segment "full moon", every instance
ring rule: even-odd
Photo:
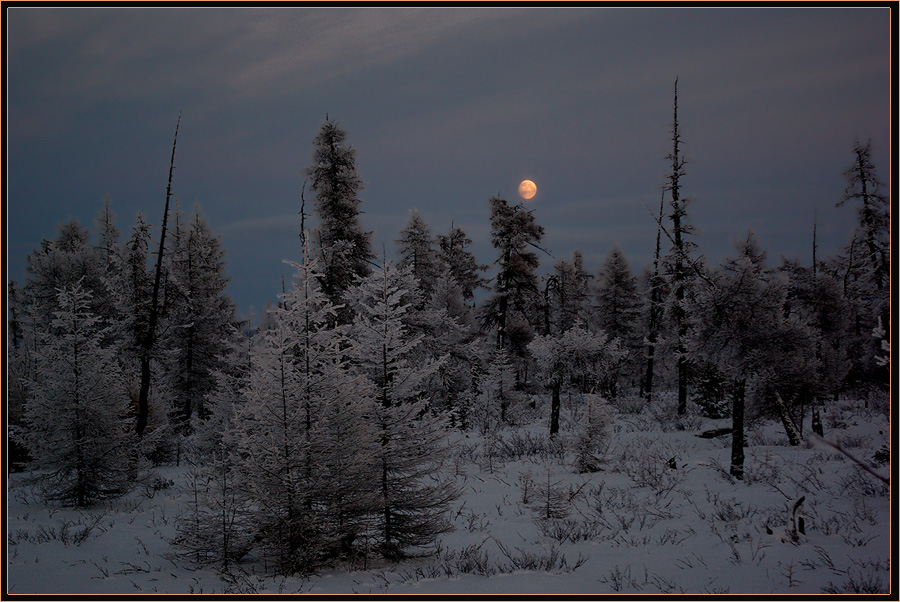
[[[536,194],[537,188],[534,182],[526,179],[519,184],[518,191],[521,197],[525,200],[529,200],[533,198]]]

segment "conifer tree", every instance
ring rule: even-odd
[[[478,379],[472,395],[473,401],[467,409],[467,416],[471,416],[471,422],[484,435],[494,431],[502,425],[514,422],[513,416],[517,407],[522,401],[524,396],[516,387],[515,370],[507,353],[503,350],[495,349],[491,355]]]
[[[847,352],[851,347],[847,342],[852,339],[852,328],[850,304],[842,294],[839,282],[831,275],[820,269],[814,259],[813,266],[802,266],[799,261],[784,260],[778,270],[790,278],[785,310],[796,316],[808,325],[815,342],[816,370],[793,371],[790,382],[783,382],[780,387],[781,394],[789,404],[799,408],[798,427],[802,429],[804,408],[812,406],[814,424],[820,425],[819,407],[836,396],[843,384],[852,366]],[[796,363],[788,361],[782,366],[786,368]]]
[[[629,352],[629,359],[623,369],[624,376],[636,378],[641,367],[640,361],[641,355],[640,350],[642,343],[639,321],[641,314],[641,302],[637,287],[637,282],[621,249],[616,244],[608,254],[598,273],[593,291],[593,322],[595,327],[602,331],[611,339],[618,339],[623,348]],[[617,395],[618,383],[613,381],[613,387],[609,394],[613,400]]]
[[[450,529],[445,517],[450,503],[457,495],[455,487],[435,474],[445,454],[445,417],[434,412],[423,394],[428,378],[436,372],[444,359],[417,361],[417,349],[422,343],[422,335],[411,334],[403,322],[411,307],[411,292],[401,285],[410,281],[402,271],[386,263],[381,269],[361,281],[350,297],[358,315],[351,330],[352,346],[351,351],[355,366],[372,384],[371,410],[378,443],[372,457],[378,474],[377,548],[387,558],[401,558],[408,548],[430,544],[440,534]]]
[[[400,238],[396,242],[400,258],[397,264],[399,268],[409,268],[411,275],[417,282],[424,297],[430,296],[433,291],[438,274],[437,254],[434,248],[434,239],[430,228],[416,209],[411,211],[406,225],[400,234]]]
[[[219,238],[211,233],[197,206],[186,224],[182,225],[178,214],[171,242],[167,270],[164,318],[168,326],[166,339],[160,342],[167,352],[166,370],[177,426],[186,432],[190,432],[192,418],[204,419],[209,416],[203,402],[214,387],[214,374],[221,366],[221,359],[226,351],[225,344],[235,320],[235,306],[225,290],[229,280],[225,273],[224,252]]]
[[[620,346],[618,340],[611,340],[601,331],[591,331],[581,323],[578,323],[564,333],[547,336],[537,336],[529,345],[529,350],[535,359],[539,372],[551,389],[550,436],[555,436],[559,431],[559,424],[561,401],[561,389],[569,382],[581,383],[583,392],[594,390],[595,382],[600,388],[610,389],[610,383],[627,354]]]
[[[101,268],[101,277],[105,285],[92,293],[99,297],[97,307],[104,326],[114,326],[122,322],[120,295],[125,268],[121,238],[121,233],[115,223],[115,216],[111,210],[111,200],[107,197],[104,201],[104,208],[95,220],[97,228],[97,241],[95,247],[95,253]]]
[[[252,504],[257,506],[254,516],[257,545],[260,554],[276,566],[276,571],[282,574],[306,573],[315,565],[322,542],[315,532],[317,518],[309,511],[313,497],[312,483],[307,470],[310,444],[306,422],[307,408],[300,402],[304,384],[294,362],[294,349],[296,342],[290,327],[284,319],[276,319],[275,324],[263,333],[264,342],[252,359],[253,366],[244,400],[235,423],[237,448],[241,458],[241,474]]]
[[[347,326],[333,324],[340,309],[330,302],[322,289],[318,265],[305,247],[303,263],[287,262],[297,270],[292,292],[284,298],[284,315],[296,336],[295,361],[303,386],[299,400],[303,409],[303,433],[308,442],[305,471],[315,488],[315,502],[320,523],[318,528],[323,558],[348,557],[359,554],[368,555],[368,550],[359,551],[360,538],[367,540],[370,514],[377,498],[373,474],[376,429],[371,423],[368,382],[353,371],[348,351],[351,347]]]
[[[874,360],[880,350],[869,335],[880,321],[890,341],[890,200],[881,191],[884,185],[878,178],[871,157],[871,143],[862,144],[858,140],[854,144],[854,162],[845,172],[848,184],[837,207],[852,202],[856,207],[858,223],[848,250],[844,268],[845,294],[853,301],[855,317],[854,331],[861,363],[857,368],[857,378],[865,378],[864,374],[879,373],[883,384],[889,383],[889,371],[879,367]]]
[[[575,250],[571,261],[561,257],[554,265],[554,271],[548,278],[545,285],[545,301],[544,305],[545,317],[544,334],[564,332],[570,328],[578,321],[586,321],[589,298],[589,288],[591,277],[584,268],[581,251]]]
[[[778,374],[789,359],[804,356],[808,364],[813,345],[805,324],[785,310],[787,291],[786,281],[766,265],[766,255],[751,232],[745,241],[738,245],[737,255],[724,263],[720,271],[713,273],[709,283],[697,289],[692,328],[694,333],[691,343],[693,358],[714,363],[718,370],[729,378],[732,403],[732,442],[731,475],[741,480],[744,473],[744,417],[749,385],[757,383],[756,389],[764,389],[770,385],[778,386]],[[789,434],[794,426],[788,415],[781,414]]]
[[[412,292],[412,305],[405,321],[411,334],[422,334],[422,343],[413,355],[418,363],[435,363],[438,367],[422,385],[433,408],[450,413],[452,421],[460,418],[480,360],[480,343],[473,322],[472,309],[463,302],[462,293],[449,271],[445,270],[435,281],[431,295],[422,302],[416,301],[416,282],[412,279],[403,286]],[[421,309],[414,308],[421,305]]]
[[[579,473],[597,472],[602,458],[603,444],[606,438],[609,427],[612,421],[612,413],[606,401],[600,396],[596,394],[585,394],[584,399],[586,407],[584,416],[581,421],[574,443],[577,469]]]
[[[491,243],[499,253],[495,263],[498,268],[493,292],[482,307],[482,328],[487,329],[496,329],[497,348],[505,350],[523,359],[527,354],[526,346],[534,336],[534,325],[539,321],[538,312],[541,302],[536,271],[539,266],[539,257],[533,250],[538,248],[544,233],[544,228],[537,224],[532,211],[525,210],[522,205],[512,206],[505,199],[495,196],[488,200],[491,211]]]
[[[58,293],[53,319],[39,333],[43,340],[35,359],[35,377],[25,411],[28,447],[34,460],[35,475],[46,499],[80,507],[125,494],[132,486],[134,439],[128,427],[126,399],[118,373],[114,350],[100,346],[104,333],[98,327],[99,318],[91,311],[91,294],[77,282]]]
[[[51,241],[43,240],[39,248],[26,256],[26,270],[27,276],[24,286],[24,293],[28,300],[29,312],[37,324],[45,324],[52,320],[57,307],[59,289],[73,286],[78,281],[81,287],[91,293],[92,312],[102,315],[107,297],[104,277],[105,265],[91,241],[89,230],[76,220],[72,219],[57,226],[57,236]]]
[[[333,303],[341,305],[345,292],[354,284],[355,278],[367,276],[371,270],[370,265],[374,257],[370,243],[371,234],[362,230],[359,218],[361,201],[359,194],[363,187],[363,183],[356,169],[356,150],[346,144],[346,132],[327,117],[313,143],[313,162],[305,171],[309,179],[310,188],[315,194],[315,207],[320,221],[314,239],[318,245],[318,249],[323,290]]]
[[[177,550],[174,556],[185,560],[193,567],[217,566],[220,570],[227,573],[231,563],[241,560],[251,546],[252,530],[250,498],[241,486],[240,476],[235,469],[235,460],[233,450],[228,448],[226,440],[222,440],[206,456],[203,463],[192,466],[188,474],[188,482],[184,490],[188,500],[186,506],[176,518],[176,535],[170,542]]]
[[[447,235],[438,235],[438,253],[440,262],[445,270],[449,270],[456,283],[460,286],[464,301],[468,303],[473,302],[475,291],[485,286],[485,281],[482,274],[489,266],[479,264],[473,254],[466,249],[472,245],[472,241],[459,226],[451,226],[450,230]]]
[[[265,342],[252,352],[251,367],[241,404],[236,407],[236,419],[232,421],[240,478],[250,496],[251,505],[259,509],[254,514],[255,547],[283,574],[307,574],[337,553],[351,552],[357,535],[364,529],[365,519],[372,506],[371,458],[374,441],[369,425],[363,418],[366,396],[365,383],[347,368],[348,342],[342,326],[333,326],[336,309],[321,290],[315,265],[306,254],[303,264],[292,264],[298,270],[295,285],[272,312],[270,325],[260,333]]]

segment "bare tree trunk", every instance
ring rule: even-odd
[[[732,418],[733,422],[732,431],[732,444],[730,474],[737,479],[743,479],[744,471],[744,447],[745,443],[744,432],[744,415],[746,379],[739,379],[734,382],[732,413]]]
[[[555,379],[552,385],[551,416],[550,425],[550,436],[552,437],[559,432],[559,419],[561,402],[560,397],[561,381]]]
[[[780,394],[776,390],[775,395],[776,402],[782,422],[789,440],[791,446],[795,446],[799,445],[802,439],[801,433],[792,419],[787,406]],[[818,415],[817,408],[814,408],[813,419],[812,417],[813,429],[815,432]],[[818,427],[821,429],[821,422]]]
[[[687,374],[688,366],[685,341],[687,333],[687,322],[684,313],[685,285],[687,266],[685,266],[686,254],[686,242],[683,238],[686,228],[682,221],[684,208],[680,195],[680,178],[683,174],[685,160],[680,154],[679,148],[681,140],[678,122],[677,86],[678,82],[676,77],[674,93],[674,109],[672,139],[673,143],[672,162],[672,172],[669,177],[672,209],[674,258],[673,281],[675,288],[675,308],[674,317],[677,328],[677,340],[675,349],[677,360],[678,404],[677,411],[679,415],[685,414],[687,405]]]
[[[661,248],[661,236],[664,207],[664,190],[661,199],[654,259],[654,272],[650,282],[651,290],[650,309],[648,333],[647,362],[645,378],[642,388],[647,400],[650,401],[652,395],[653,385],[656,342],[658,338],[660,305],[660,292],[659,264]]]
[[[171,196],[171,188],[174,166],[176,144],[181,115],[179,114],[174,137],[164,211],[157,257],[154,284],[152,294],[147,332],[141,344],[141,379],[138,402],[138,412],[136,430],[138,436],[142,437],[149,418],[149,393],[151,376],[150,357],[156,338],[156,326],[159,310],[159,295],[169,203]]]

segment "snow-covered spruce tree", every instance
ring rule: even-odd
[[[241,458],[240,471],[244,487],[256,509],[254,516],[255,543],[260,556],[279,574],[305,573],[314,566],[321,542],[315,532],[315,518],[309,510],[312,504],[312,488],[308,473],[309,443],[306,426],[306,410],[300,401],[303,388],[300,373],[296,368],[294,354],[295,339],[290,324],[277,312],[273,325],[259,335],[265,339],[252,358],[252,368],[244,399],[234,423],[236,449]]]
[[[337,305],[343,303],[344,293],[353,285],[356,278],[368,275],[371,270],[370,265],[374,257],[370,243],[371,234],[363,231],[359,219],[361,200],[358,196],[364,185],[356,170],[356,151],[346,144],[346,132],[327,116],[314,140],[312,164],[305,171],[312,190],[315,194],[315,208],[319,218],[319,225],[313,237],[318,247],[322,285],[325,294]],[[344,307],[340,321],[348,321],[352,308]]]
[[[318,528],[324,559],[368,555],[367,545],[370,513],[377,500],[376,485],[373,480],[377,430],[372,423],[369,383],[351,369],[348,350],[352,344],[347,335],[348,325],[331,326],[339,309],[330,302],[322,289],[316,263],[305,248],[303,263],[289,263],[297,269],[292,292],[284,298],[285,315],[297,337],[295,357],[304,387],[301,396],[304,413],[304,429],[309,442],[306,461],[309,475],[315,485],[315,501],[320,521]]]
[[[580,424],[574,440],[576,469],[579,473],[596,472],[599,468],[603,447],[612,418],[612,413],[607,401],[597,394],[586,394],[584,397],[585,415]]]
[[[496,348],[505,350],[516,362],[517,384],[524,384],[528,355],[527,346],[534,336],[535,326],[540,323],[541,294],[536,273],[539,263],[538,255],[534,252],[543,237],[544,228],[537,224],[532,211],[526,210],[522,205],[512,206],[505,199],[495,196],[488,200],[491,211],[491,243],[499,253],[495,263],[498,267],[492,294],[482,303],[480,319],[482,330],[496,332]]]
[[[248,321],[232,326],[231,332],[224,340],[224,353],[219,357],[220,365],[213,373],[213,388],[208,392],[204,404],[209,414],[206,420],[198,424],[191,438],[190,445],[199,463],[208,454],[214,453],[225,437],[230,432],[238,407],[244,402],[244,391],[248,384],[252,366],[253,348],[255,341],[264,337],[253,335],[253,330]]]
[[[57,305],[59,289],[71,287],[78,282],[82,289],[91,293],[91,311],[98,316],[103,316],[108,302],[104,279],[105,260],[91,242],[88,229],[74,219],[57,225],[57,236],[52,241],[42,240],[39,248],[26,256],[26,279],[23,287],[28,303],[28,312],[36,324],[48,324],[53,318]]]
[[[447,235],[437,235],[439,261],[445,269],[449,269],[453,278],[461,289],[464,301],[468,303],[473,303],[475,291],[486,286],[482,273],[489,267],[478,263],[473,253],[467,249],[472,245],[472,241],[459,226],[451,226]]]
[[[572,509],[572,504],[561,480],[554,480],[549,454],[545,458],[544,476],[534,484],[536,489],[531,507],[537,519],[541,521],[548,521],[567,518]]]
[[[369,421],[364,420],[366,384],[348,370],[346,356],[348,343],[341,327],[333,328],[335,308],[319,287],[318,276],[307,255],[303,264],[293,264],[298,271],[295,287],[273,311],[268,328],[260,333],[265,342],[254,350],[247,387],[233,424],[239,476],[255,510],[254,517],[254,547],[280,574],[306,574],[339,553],[352,551],[357,534],[364,530],[366,513],[371,511],[373,436]]]
[[[643,366],[641,349],[643,341],[640,320],[642,314],[641,299],[637,289],[637,282],[621,249],[616,244],[610,251],[600,268],[593,289],[592,326],[603,332],[611,339],[618,339],[623,348],[629,355],[620,372],[612,382],[608,394],[611,400],[617,398],[619,381],[634,383],[640,377],[639,372]]]
[[[149,305],[152,286],[152,278],[147,268],[150,240],[151,236],[150,225],[145,222],[142,214],[138,213],[130,237],[125,243],[124,256],[124,274],[117,289],[122,321],[119,328],[124,331],[121,337],[123,341],[123,351],[134,365],[129,371],[135,372],[135,381],[139,380],[140,364],[140,343],[146,335],[148,327]],[[134,388],[135,397],[137,397],[137,382]]]
[[[516,389],[515,371],[508,354],[503,350],[495,349],[479,376],[475,387],[471,394],[472,401],[467,410],[467,414],[471,416],[471,423],[484,435],[495,432],[501,425],[516,421],[513,418],[518,405],[523,401],[523,394]]]
[[[551,389],[550,437],[555,436],[559,431],[559,418],[561,402],[560,394],[563,387],[571,382],[581,383],[584,392],[593,390],[594,381],[601,385],[609,382],[611,374],[615,373],[628,353],[622,349],[618,340],[609,340],[604,332],[590,330],[579,322],[563,334],[547,336],[538,336],[527,346],[535,360],[539,373]]]
[[[871,159],[871,141],[865,144],[855,141],[854,146],[855,161],[845,173],[848,181],[848,185],[838,206],[850,201],[859,202],[857,209],[858,223],[857,237],[865,246],[866,251],[863,255],[863,261],[868,265],[870,281],[877,290],[889,289],[890,271],[890,201],[879,189],[885,185],[877,178],[876,169]]]
[[[879,366],[873,359],[879,352],[879,347],[869,335],[880,319],[883,329],[890,335],[890,199],[880,191],[884,185],[878,178],[871,157],[871,142],[863,144],[857,140],[854,144],[854,162],[845,172],[848,183],[838,207],[850,202],[856,205],[858,223],[842,266],[843,270],[845,294],[852,301],[855,315],[854,330],[858,351],[851,355],[861,358],[854,370],[856,379],[863,380],[874,374],[886,385],[889,381],[890,370]]]
[[[432,295],[439,270],[438,258],[434,245],[434,240],[430,227],[417,210],[412,209],[406,225],[400,233],[400,238],[395,241],[398,247],[399,260],[397,265],[401,268],[409,268],[411,274],[418,284],[424,297]]]
[[[695,385],[691,400],[696,403],[702,415],[712,419],[724,418],[730,415],[729,401],[726,396],[727,379],[713,362],[700,362],[694,369]]]
[[[215,566],[224,572],[228,571],[231,563],[241,560],[251,546],[252,526],[250,500],[236,472],[234,451],[228,448],[229,441],[222,439],[213,450],[206,454],[203,463],[193,465],[188,474],[188,482],[183,491],[188,501],[176,519],[176,536],[169,542],[177,550],[170,556],[186,561],[194,568]]]
[[[474,325],[474,309],[466,302],[464,290],[453,275],[453,271],[443,266],[434,283],[434,288],[430,300],[430,309],[437,311],[442,311],[454,319],[461,325],[470,330]]]
[[[120,319],[111,328],[116,343],[118,362],[121,367],[126,391],[132,405],[132,413],[139,413],[142,378],[144,348],[150,329],[150,307],[152,299],[153,275],[147,267],[150,254],[151,228],[139,211],[122,251],[122,266],[118,278],[110,277],[109,284],[115,295],[116,312]],[[153,395],[147,389],[146,412],[142,441],[143,450],[155,464],[175,458],[176,446],[168,421],[168,410],[163,393],[165,381],[160,374],[151,374]],[[160,348],[153,348],[151,354],[153,360],[159,361]]]
[[[225,273],[224,252],[219,238],[212,234],[200,212],[196,206],[193,213],[184,225],[179,222],[173,232],[168,258],[164,318],[167,327],[165,338],[159,342],[167,354],[166,376],[169,381],[174,427],[185,433],[192,431],[192,419],[206,419],[209,413],[204,406],[205,400],[214,387],[214,372],[220,368],[227,338],[231,335],[235,316],[235,308],[232,300],[225,292],[229,279]]]
[[[812,345],[804,324],[785,312],[786,280],[766,267],[766,252],[761,250],[752,232],[745,241],[739,243],[737,255],[724,263],[720,270],[711,274],[709,282],[697,287],[692,328],[691,353],[697,360],[712,363],[729,378],[732,402],[732,452],[730,473],[740,480],[744,473],[744,420],[748,386],[752,381],[760,381],[764,384],[775,380],[781,363],[791,357],[810,356]],[[783,415],[786,429],[792,437],[793,421]]]
[[[183,488],[187,503],[176,520],[177,534],[170,542],[175,549],[172,556],[186,561],[194,566],[216,566],[227,572],[232,562],[238,561],[251,549],[254,523],[251,500],[239,469],[241,456],[234,451],[238,448],[236,437],[242,430],[235,428],[250,374],[251,340],[249,328],[244,328],[226,339],[226,352],[222,359],[222,367],[214,373],[215,386],[207,398],[209,417],[199,424],[189,440],[188,455],[191,465],[187,484]]]
[[[121,232],[115,224],[115,216],[112,212],[111,207],[111,201],[108,197],[104,199],[104,205],[103,209],[95,221],[98,231],[98,239],[96,247],[108,273],[116,271],[119,266],[117,265],[121,260]]]
[[[350,331],[352,342],[351,353],[356,369],[370,381],[372,388],[370,415],[376,431],[377,445],[372,454],[378,487],[377,510],[374,518],[376,526],[375,548],[387,558],[402,558],[409,548],[429,545],[440,534],[451,528],[445,517],[449,505],[458,495],[453,482],[440,478],[438,471],[446,453],[446,416],[435,412],[424,395],[426,382],[440,367],[444,360],[432,361],[417,353],[422,343],[422,335],[412,335],[404,323],[410,304],[411,292],[401,284],[410,282],[408,275],[386,262],[380,270],[361,280],[349,296],[357,317]]]
[[[101,265],[101,276],[104,286],[96,291],[92,291],[96,298],[99,294],[98,314],[104,327],[112,327],[109,332],[112,339],[108,343],[114,345],[121,345],[122,332],[117,328],[123,319],[120,297],[122,290],[122,282],[125,275],[124,249],[121,240],[121,233],[115,222],[115,216],[111,210],[111,200],[107,197],[104,201],[104,208],[95,220],[95,224],[97,228],[97,239],[95,245],[95,254]]]
[[[819,407],[835,397],[843,385],[851,367],[848,355],[848,342],[852,337],[852,328],[850,304],[841,292],[840,283],[830,274],[823,270],[814,262],[813,266],[803,266],[797,261],[783,260],[779,270],[790,278],[786,306],[787,310],[808,324],[815,339],[816,371],[802,370],[800,374],[794,374],[792,381],[781,383],[780,390],[786,402],[795,408],[797,426],[802,430],[805,406],[812,405],[814,424],[822,424],[818,415]]]
[[[104,334],[98,327],[99,318],[90,310],[91,295],[78,281],[58,293],[53,319],[39,332],[42,340],[35,358],[34,380],[25,410],[28,448],[34,461],[35,476],[46,499],[80,507],[122,495],[131,488],[135,467],[135,442],[127,416],[127,398],[121,385],[114,350],[99,346]]]
[[[471,322],[471,310],[463,301],[461,291],[449,270],[444,270],[433,282],[431,295],[426,295],[413,275],[411,267],[396,269],[395,285],[406,292],[404,302],[410,306],[403,316],[402,321],[410,337],[419,337],[422,343],[410,352],[409,360],[416,365],[435,363],[438,367],[422,384],[422,394],[428,397],[432,409],[443,412],[449,412],[452,422],[462,418],[467,394],[472,385],[474,372],[480,362],[480,346],[476,336],[476,330]]]
[[[542,331],[544,335],[563,332],[570,328],[578,321],[586,321],[589,297],[588,293],[591,276],[584,269],[581,251],[575,250],[571,261],[561,257],[554,265],[554,270],[545,280],[543,309],[544,313],[544,321]]]
[[[29,392],[29,381],[33,379],[33,360],[32,355],[33,343],[29,341],[30,333],[24,321],[26,309],[23,292],[14,280],[9,280],[7,299],[7,343],[6,402],[8,470],[13,471],[23,470],[27,460],[27,449],[24,439],[24,410]]]

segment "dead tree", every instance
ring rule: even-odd
[[[148,422],[149,414],[149,395],[151,376],[150,360],[152,351],[156,341],[156,327],[159,311],[159,296],[169,204],[171,196],[171,189],[174,167],[174,160],[181,114],[179,114],[174,137],[162,224],[156,262],[154,283],[149,311],[147,331],[141,342],[140,356],[141,370],[141,377],[138,401],[138,413],[136,427],[137,436],[142,437]]]

